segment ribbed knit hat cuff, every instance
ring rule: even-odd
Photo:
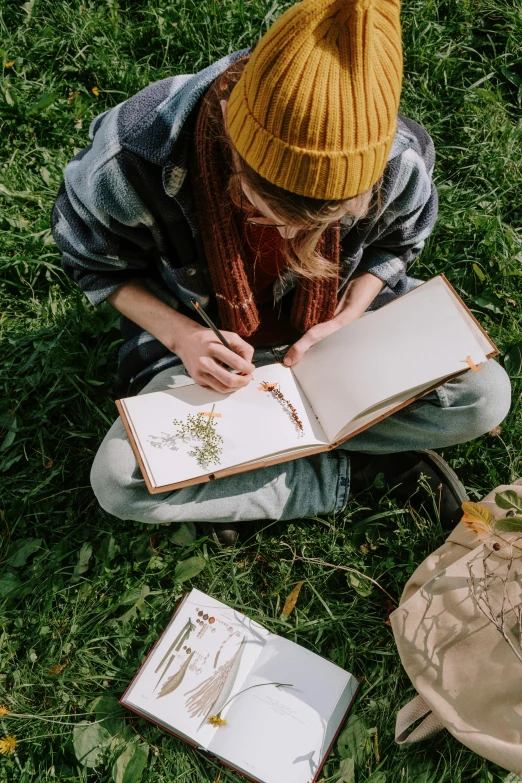
[[[382,175],[395,137],[396,121],[389,136],[376,143],[354,151],[333,151],[311,150],[291,145],[274,136],[261,126],[249,109],[245,87],[244,74],[231,92],[227,110],[227,124],[230,137],[237,151],[249,166],[268,181],[293,193],[319,199],[343,200],[361,194],[374,185]]]

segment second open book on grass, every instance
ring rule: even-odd
[[[357,692],[359,682],[349,672],[295,643],[276,635],[243,614],[194,588],[184,599],[122,698],[122,704],[254,780],[263,783],[307,783],[316,780]]]
[[[202,388],[183,376],[175,377],[171,388],[118,401],[118,407],[149,491],[155,493],[331,449],[440,384],[471,367],[473,372],[498,351],[442,275],[420,286],[404,296],[344,327],[313,346],[295,367],[288,368],[278,363],[256,369],[248,386],[228,395]]]

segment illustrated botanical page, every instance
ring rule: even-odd
[[[231,394],[224,394],[192,384],[125,399],[121,401],[138,449],[153,487],[159,487],[198,477],[221,469],[238,465],[282,452],[327,444],[326,437],[291,370],[279,363],[256,369],[249,385]]]
[[[271,634],[257,623],[197,590],[192,590],[177,613],[171,621],[125,696],[123,702],[206,749],[217,731],[208,718],[221,713],[226,717],[228,701],[242,689],[246,677],[251,670]]]

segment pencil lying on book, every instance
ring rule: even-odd
[[[236,353],[229,343],[220,331],[207,314],[201,307],[198,301],[194,298],[190,298],[190,302],[207,325],[215,333],[218,338],[226,348],[235,353]],[[230,367],[226,367],[230,372],[237,373],[237,371]]]

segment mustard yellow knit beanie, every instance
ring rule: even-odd
[[[284,12],[259,42],[231,94],[227,111],[227,121],[231,139],[239,154],[253,169],[270,182],[295,193],[320,199],[345,199],[364,192],[376,182],[383,173],[395,133],[402,78],[402,54],[399,0],[303,0]]]

